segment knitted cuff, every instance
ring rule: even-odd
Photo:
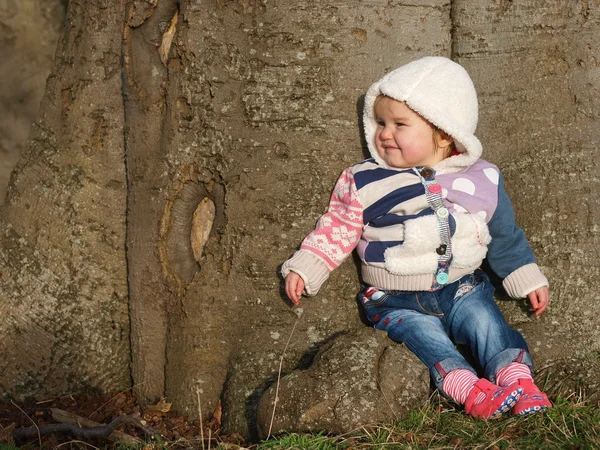
[[[509,274],[503,281],[503,286],[506,292],[513,298],[525,298],[530,293],[541,287],[549,285],[548,281],[539,268],[537,264],[531,263],[523,266]]]
[[[323,283],[327,280],[329,273],[326,266],[323,261],[311,253],[305,250],[299,250],[288,260],[282,266],[282,274],[284,278],[292,271],[298,273],[302,278],[305,284],[305,293],[309,296],[313,296],[317,294]]]

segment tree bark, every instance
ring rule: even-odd
[[[51,0],[41,3],[34,0],[23,0],[16,2],[4,1],[0,7],[0,78],[2,82],[0,86],[0,157],[0,205],[3,204],[10,174],[26,145],[31,125],[35,121],[41,100],[44,94],[47,78],[52,68],[57,42],[64,24],[66,10],[62,0]]]
[[[594,43],[600,38],[600,9],[597,2],[529,1],[486,3],[458,0],[453,2],[454,56],[472,75],[479,93],[480,107],[479,135],[484,145],[484,156],[503,170],[507,190],[512,197],[518,222],[526,232],[540,265],[550,281],[551,303],[542,320],[531,320],[524,308],[516,308],[510,303],[502,302],[503,311],[510,322],[520,327],[527,337],[538,368],[555,374],[557,381],[566,366],[592,366],[578,374],[591,391],[600,389],[600,380],[597,375],[597,355],[600,350],[600,327],[596,315],[599,298],[595,288],[600,272],[593,249],[599,245],[598,222],[600,207],[597,162],[591,156],[600,142],[598,123],[600,116],[600,78],[596,77],[600,52]]]
[[[125,88],[124,94],[127,129],[126,139],[127,193],[127,252],[132,354],[132,374],[135,387],[141,401],[154,401],[164,394],[164,379],[166,360],[166,345],[168,329],[167,306],[172,295],[163,275],[158,247],[161,220],[167,196],[168,172],[165,168],[166,145],[169,126],[167,118],[166,86],[169,80],[166,67],[161,62],[158,51],[162,40],[162,32],[178,9],[175,1],[148,2],[131,1],[124,30],[123,52]]]
[[[7,318],[0,325],[0,387],[11,394],[44,396],[88,388],[107,390],[134,387],[142,402],[153,402],[163,395],[191,419],[223,405],[223,430],[256,437],[256,405],[276,379],[281,356],[292,331],[282,368],[283,374],[298,375],[320,357],[319,371],[332,379],[349,377],[366,350],[348,337],[362,328],[353,299],[358,287],[357,266],[350,260],[334,273],[317,297],[305,300],[301,308],[291,309],[281,292],[278,265],[290,256],[324,210],[339,172],[365,157],[360,135],[360,97],[374,80],[401,64],[429,53],[456,58],[470,71],[481,97],[479,136],[484,143],[485,157],[503,168],[518,216],[553,284],[553,304],[542,320],[533,321],[513,303],[502,304],[510,322],[524,330],[536,359],[549,368],[575,347],[580,362],[595,355],[600,331],[591,312],[599,301],[592,287],[599,272],[587,251],[597,245],[597,165],[585,162],[598,143],[597,61],[598,8],[587,2],[549,2],[541,13],[530,0],[507,2],[436,1],[230,0],[193,1],[159,0],[103,1],[90,4],[72,0],[54,70],[29,148],[16,170],[0,220],[0,315]],[[365,373],[389,378],[382,367],[363,367]],[[582,313],[576,298],[590,299]],[[354,349],[331,353],[328,348]]]
[[[128,388],[130,384],[129,364],[130,360],[125,253],[125,206],[126,192],[123,144],[124,123],[120,59],[124,10],[119,2],[99,2],[91,4],[74,0],[69,2],[66,25],[58,46],[55,64],[26,150],[13,174],[6,201],[0,212],[0,332],[2,344],[0,351],[0,390],[18,396],[44,396],[87,389],[107,390]]]

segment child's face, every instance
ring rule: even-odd
[[[377,101],[375,105],[375,119],[378,125],[375,135],[375,144],[379,155],[390,167],[401,168],[410,168],[418,166],[433,166],[444,159],[444,151],[437,148],[434,138],[434,129],[432,125],[408,107],[405,103],[394,100],[388,97],[382,96]]]

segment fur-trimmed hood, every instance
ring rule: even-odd
[[[481,156],[482,148],[480,141],[474,134],[478,119],[478,107],[476,91],[469,75],[462,66],[444,57],[424,57],[400,67],[389,73],[371,86],[366,94],[363,118],[365,137],[371,155],[380,166],[393,169],[379,157],[375,144],[375,136],[377,125],[374,116],[374,106],[376,98],[381,94],[405,103],[421,116],[454,138],[457,149],[460,154],[444,160],[436,165],[436,171],[454,172],[472,164]]]

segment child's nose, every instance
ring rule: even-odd
[[[392,133],[389,127],[385,126],[383,127],[382,128],[380,134],[380,139],[383,140],[391,139],[392,135]]]

